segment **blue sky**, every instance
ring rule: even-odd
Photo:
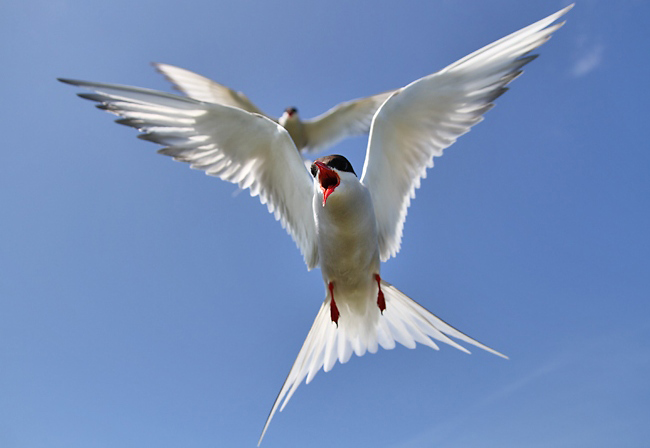
[[[58,76],[171,90],[148,63],[154,61],[183,66],[244,92],[264,111],[279,115],[286,106],[298,106],[303,117],[314,117],[339,102],[403,86],[565,6],[569,2],[508,0],[401,2],[283,2],[35,0],[0,4],[0,51],[4,62],[2,94],[4,136],[0,188],[3,216],[0,240],[0,447],[254,447],[268,412],[325,295],[319,271],[308,272],[295,245],[258,200],[236,192],[236,188],[155,153],[156,145],[135,139],[136,131],[113,124],[111,117],[74,96],[76,90],[55,81]],[[650,436],[650,323],[649,153],[645,132],[650,96],[648,1],[583,0],[567,16],[568,21],[480,124],[437,159],[409,211],[400,255],[383,265],[382,276],[451,324],[511,357],[509,362],[476,349],[469,356],[451,348],[401,348],[353,359],[301,386],[284,411],[275,416],[262,447],[607,447],[646,447]],[[353,138],[328,151],[345,154],[360,171],[367,138]]]

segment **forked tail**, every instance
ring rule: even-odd
[[[329,371],[338,359],[341,364],[348,361],[353,351],[360,357],[367,351],[375,354],[379,345],[385,349],[393,349],[396,341],[408,348],[415,348],[418,342],[436,350],[440,349],[434,340],[448,344],[464,352],[469,353],[467,349],[460,345],[450,337],[476,346],[496,355],[508,359],[505,355],[477,341],[461,332],[434,315],[390,284],[382,280],[381,287],[385,297],[386,308],[383,314],[379,314],[379,308],[373,307],[377,315],[357,316],[349,316],[355,319],[369,319],[375,325],[364,325],[357,322],[346,322],[343,313],[338,326],[331,320],[329,296],[323,303],[300,351],[272,407],[258,442],[259,446],[278,407],[281,412],[304,378],[308,384],[322,367],[325,372]],[[350,331],[351,328],[365,328],[365,332]]]

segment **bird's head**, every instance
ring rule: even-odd
[[[290,107],[286,108],[283,114],[283,117],[285,121],[291,119],[295,120],[299,119],[298,109],[294,107]]]
[[[310,171],[321,191],[323,196],[323,206],[325,206],[328,198],[341,184],[352,179],[356,180],[356,175],[349,161],[344,157],[340,155],[331,155],[316,159],[312,165]]]

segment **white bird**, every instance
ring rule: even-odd
[[[240,109],[140,88],[63,79],[61,81],[94,91],[80,96],[100,103],[98,107],[120,116],[119,123],[135,127],[143,133],[139,137],[166,146],[158,152],[191,164],[194,168],[249,189],[252,196],[258,196],[292,236],[303,255],[309,270],[320,265],[325,287],[325,299],[270,412],[259,440],[259,445],[277,408],[282,410],[303,380],[309,383],[319,370],[329,371],[337,361],[345,364],[354,352],[360,357],[367,351],[374,353],[379,348],[392,349],[396,342],[413,349],[417,342],[438,349],[435,341],[443,342],[465,352],[469,351],[451,338],[474,345],[499,356],[506,357],[448,325],[381,278],[379,264],[399,252],[404,221],[409,203],[433,159],[481,120],[483,114],[493,106],[493,101],[507,90],[505,86],[519,75],[523,66],[535,58],[526,54],[543,44],[563,23],[556,22],[572,5],[477,51],[436,73],[420,79],[396,91],[380,108],[373,119],[363,171],[359,180],[347,159],[337,155],[320,158],[311,164],[311,176],[286,129],[263,116]]]
[[[242,109],[252,113],[263,115],[286,128],[299,151],[316,152],[321,151],[335,144],[344,138],[367,134],[370,128],[371,121],[377,110],[395,90],[388,91],[368,97],[353,100],[339,104],[326,112],[314,118],[302,121],[296,107],[287,107],[279,119],[263,112],[242,93],[236,91],[196,73],[176,66],[160,63],[151,64],[172,83],[175,88],[191,98],[201,101],[225,105]]]

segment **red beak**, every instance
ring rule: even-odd
[[[340,183],[340,179],[337,173],[326,165],[319,161],[316,161],[315,164],[319,169],[318,178],[321,188],[323,192],[323,206],[325,206],[327,199]]]

